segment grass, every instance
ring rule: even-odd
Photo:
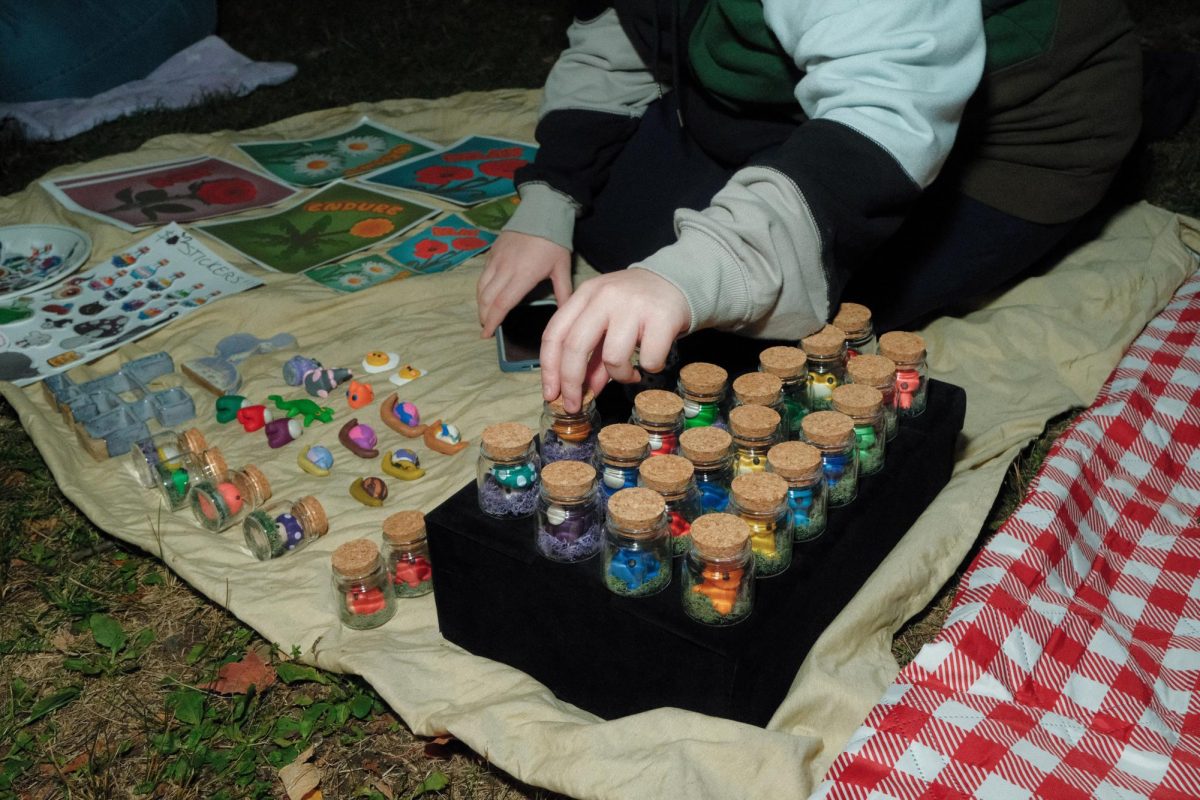
[[[311,747],[326,797],[410,798],[445,780],[438,797],[533,798],[553,796],[517,782],[459,744],[416,738],[363,681],[297,667],[221,608],[199,596],[156,560],[97,531],[62,495],[9,406],[0,402],[0,642],[0,797],[286,797],[277,769]],[[502,7],[479,0],[413,0],[388,4],[343,0],[336,8],[277,0],[242,3],[221,3],[221,32],[234,48],[258,60],[291,60],[301,68],[294,81],[240,98],[217,98],[195,109],[146,113],[105,125],[62,143],[22,143],[11,129],[0,131],[0,195],[17,191],[53,167],[134,149],[159,134],[253,127],[314,109],[395,97],[434,97],[461,91],[539,85],[564,40],[568,4],[545,0],[513,0]],[[1195,115],[1178,136],[1149,146],[1133,175],[1134,190],[1158,205],[1200,215],[1200,120]],[[1133,0],[1130,4],[1145,44],[1165,50],[1200,51],[1200,25],[1191,0]],[[1076,412],[1059,418],[1017,459],[979,539],[978,548],[1013,510],[1052,443]],[[958,584],[955,576],[926,610],[896,635],[892,653],[904,664],[940,630]],[[266,655],[278,674],[271,686],[234,695],[203,688],[250,652]]]

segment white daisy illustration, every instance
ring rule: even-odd
[[[343,165],[340,159],[330,154],[324,153],[314,153],[297,159],[292,164],[293,171],[300,175],[313,177],[326,175],[340,171]]]
[[[385,140],[377,136],[352,136],[340,139],[336,145],[338,152],[345,156],[356,158],[370,157],[382,153],[386,147]]]
[[[384,262],[376,261],[369,261],[361,264],[360,269],[364,274],[372,276],[383,276],[392,274],[393,270],[392,266]]]
[[[366,280],[361,274],[353,273],[344,276],[340,278],[339,283],[341,286],[351,290],[362,288],[366,284]]]

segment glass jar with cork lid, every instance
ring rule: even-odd
[[[847,358],[853,358],[857,356],[877,353],[877,343],[872,324],[872,312],[867,306],[850,302],[843,302],[840,306],[831,324],[844,333]]]
[[[479,508],[486,514],[499,519],[528,517],[536,511],[540,462],[533,440],[535,435],[530,427],[518,422],[503,422],[487,426],[481,435],[480,448],[477,464],[477,492]]]
[[[650,455],[673,454],[678,450],[678,438],[683,429],[683,400],[678,394],[660,389],[650,389],[638,393],[634,399],[632,414],[629,422],[644,429],[649,437]]]
[[[759,405],[771,408],[781,417],[779,436],[781,442],[789,437],[789,415],[784,403],[782,378],[768,372],[751,372],[738,376],[733,382],[733,407],[745,405]]]
[[[333,592],[341,623],[350,629],[363,630],[380,627],[394,616],[396,605],[393,583],[377,545],[369,539],[360,538],[341,544],[331,555]]]
[[[823,411],[809,414],[802,424],[803,439],[821,452],[822,464],[826,482],[828,506],[833,507],[843,506],[853,501],[857,493],[858,469],[853,420],[844,414],[834,411]]]
[[[777,376],[782,381],[783,407],[782,413],[790,438],[795,438],[799,434],[801,420],[808,410],[807,403],[807,357],[802,349],[790,346],[773,346],[761,351],[759,358],[759,371]]]
[[[305,496],[296,501],[286,500],[276,500],[250,512],[243,523],[243,532],[246,545],[258,560],[267,560],[283,556],[296,551],[326,534],[329,527],[326,512],[318,500],[312,496]]]
[[[268,478],[254,465],[246,465],[240,470],[230,470],[222,479],[202,481],[194,487],[191,496],[191,507],[198,524],[212,532],[222,532],[243,521],[251,511],[262,506],[271,496],[272,491]]]
[[[187,503],[195,486],[202,482],[220,480],[228,471],[227,465],[218,448],[211,448],[205,451],[184,453],[173,459],[158,462],[154,468],[157,486],[164,502],[172,512],[182,509]]]
[[[587,560],[599,552],[604,538],[603,525],[604,513],[597,489],[597,473],[592,465],[579,461],[566,460],[550,463],[543,468],[538,506],[535,545],[541,554],[552,561],[571,563]]]
[[[432,570],[424,514],[417,510],[405,510],[389,515],[383,522],[382,528],[383,548],[382,556],[397,598],[411,598],[426,595],[433,591]]]
[[[883,414],[883,395],[877,389],[861,384],[846,384],[835,389],[833,396],[833,409],[852,418],[854,425],[854,434],[860,477],[877,473],[883,468],[885,460],[886,430]]]
[[[627,597],[641,597],[657,593],[668,585],[671,578],[672,556],[667,527],[666,506],[662,496],[653,490],[641,488],[619,490],[609,501],[603,555],[603,571],[605,586],[615,594]]]
[[[752,611],[754,602],[754,575],[749,525],[742,519],[731,514],[714,513],[703,515],[694,522],[692,541],[682,572],[682,599],[685,613],[694,620],[711,625],[731,625],[746,619]]]
[[[808,372],[807,405],[809,411],[829,410],[831,406],[831,397],[833,389],[845,382],[845,336],[841,330],[831,325],[826,325],[819,331],[801,340],[801,346],[806,355]]]
[[[544,402],[540,423],[539,441],[542,466],[561,460],[592,461],[595,455],[596,440],[600,425],[599,416],[596,409],[594,395],[590,389],[584,391],[580,411],[573,413],[566,411],[561,395],[553,401]]]
[[[867,385],[879,390],[883,399],[883,410],[886,439],[890,441],[895,438],[898,428],[897,412],[895,406],[895,389],[896,365],[891,359],[880,355],[863,355],[852,358],[848,361],[846,370],[848,379],[851,383]]]
[[[734,464],[734,476],[766,470],[766,454],[771,447],[781,441],[780,432],[781,423],[780,416],[775,410],[765,406],[755,405],[743,405],[732,409],[729,416],[730,430],[735,449]]]
[[[156,485],[158,476],[157,468],[161,463],[173,468],[179,463],[183,455],[188,453],[197,454],[209,448],[207,442],[201,431],[195,428],[190,428],[181,433],[173,431],[163,431],[135,443],[130,450],[130,463],[138,483],[142,488],[149,489]]]
[[[703,513],[719,512],[724,510],[728,502],[729,486],[732,480],[734,451],[732,436],[726,431],[712,426],[687,429],[680,436],[680,453],[692,463],[695,483],[700,494],[700,500]]]
[[[627,423],[615,423],[603,427],[598,434],[598,451],[595,465],[600,477],[599,487],[604,504],[619,490],[636,487],[638,478],[638,465],[649,456],[649,435],[643,428]]]
[[[891,331],[882,335],[879,340],[879,353],[892,360],[896,364],[895,393],[894,400],[898,415],[901,419],[920,415],[925,410],[927,389],[926,347],[924,339],[918,334],[899,331]]]
[[[787,501],[788,484],[781,476],[768,472],[759,472],[737,476],[732,483],[729,512],[745,521],[750,528],[750,540],[756,576],[764,578],[782,573],[791,565],[793,546],[793,534],[791,528],[791,515]]]
[[[710,426],[725,426],[721,406],[725,399],[728,374],[725,369],[717,365],[705,362],[694,362],[686,365],[680,369],[677,391],[683,400],[684,425],[685,429]]]
[[[787,501],[791,515],[794,542],[806,542],[816,539],[825,531],[827,516],[826,486],[821,453],[817,448],[804,442],[785,442],[772,448],[768,455],[768,464],[771,471],[783,478],[788,484]]]
[[[692,522],[702,514],[701,498],[694,479],[694,467],[686,457],[675,455],[653,455],[639,466],[639,485],[657,492],[662,495],[666,504],[668,520],[668,531],[671,538],[673,555],[684,555],[690,546],[690,530]]]

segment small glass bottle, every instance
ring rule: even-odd
[[[882,394],[877,389],[861,384],[846,384],[835,389],[833,397],[834,410],[847,415],[853,420],[855,442],[860,477],[877,473],[883,468],[885,460],[886,432],[882,406]]]
[[[650,455],[673,454],[678,450],[678,438],[683,429],[683,399],[675,393],[659,389],[651,389],[640,392],[634,399],[632,415],[629,422],[646,430],[649,436]]]
[[[666,506],[662,496],[652,490],[643,488],[632,488],[618,491],[609,501],[604,548],[603,568],[605,585],[614,594],[627,597],[638,597],[656,594],[670,583],[672,563],[671,543],[667,531]]]
[[[552,561],[571,563],[587,560],[600,551],[604,536],[603,530],[604,510],[597,491],[597,473],[592,465],[579,461],[564,460],[547,465],[543,468],[537,514],[535,545],[541,554]]]
[[[781,441],[780,432],[780,415],[775,410],[765,406],[755,405],[744,405],[733,408],[729,414],[730,429],[735,448],[734,465],[734,476],[766,470],[766,454],[771,447]]]
[[[638,465],[649,456],[649,436],[645,430],[635,425],[624,423],[606,425],[599,431],[596,467],[600,478],[599,487],[603,505],[609,500],[618,490],[636,487],[638,478]]]
[[[203,481],[194,486],[191,496],[191,507],[198,524],[212,532],[222,532],[243,521],[250,512],[262,506],[271,496],[271,486],[265,475],[253,465],[246,465],[240,470],[231,470],[221,479]]]
[[[844,333],[848,360],[860,355],[877,354],[877,343],[872,324],[872,312],[868,307],[857,303],[843,301],[832,321],[832,325]]]
[[[801,420],[808,412],[807,402],[808,386],[807,357],[802,349],[789,346],[774,346],[761,351],[759,358],[759,370],[774,375],[781,379],[783,399],[783,416],[790,438],[796,438],[799,433]]]
[[[194,487],[204,481],[220,480],[229,469],[218,448],[211,448],[197,453],[185,453],[172,461],[161,461],[154,467],[157,478],[157,484],[164,502],[170,511],[178,511],[186,505]]]
[[[827,324],[823,329],[801,340],[801,345],[806,355],[808,372],[808,408],[810,412],[830,409],[832,390],[845,382],[845,337],[841,330]]]
[[[926,352],[925,340],[919,334],[897,331],[892,331],[881,335],[879,342],[880,354],[892,360],[896,364],[895,395],[894,400],[898,415],[902,418],[919,416],[925,410],[927,389]]]
[[[802,434],[805,441],[811,444],[821,452],[823,469],[828,493],[827,502],[830,507],[844,506],[854,500],[857,492],[857,475],[858,469],[853,420],[844,414],[834,411],[823,411],[809,414],[802,424]]]
[[[790,566],[793,548],[792,518],[787,499],[789,485],[781,476],[766,471],[737,476],[732,483],[729,512],[745,521],[750,529],[750,541],[755,565],[754,570],[756,576],[762,578],[780,574]]]
[[[156,485],[158,476],[157,468],[159,464],[176,465],[185,453],[199,453],[209,448],[206,439],[197,428],[191,428],[181,433],[170,431],[162,431],[146,439],[136,442],[130,450],[130,464],[141,488],[150,489]]]
[[[540,423],[540,459],[543,466],[561,460],[592,461],[595,455],[596,439],[600,426],[599,416],[596,410],[594,396],[591,390],[585,390],[580,411],[572,414],[566,411],[561,396],[552,401],[544,403]]]
[[[359,538],[342,544],[332,554],[331,559],[334,597],[341,623],[350,629],[363,630],[380,627],[395,615],[396,605],[393,583],[378,546],[372,540]]]
[[[826,488],[821,452],[816,448],[804,442],[785,442],[772,448],[768,455],[768,464],[771,471],[781,476],[788,484],[787,500],[792,518],[793,541],[806,542],[818,538],[826,529],[827,511]]]
[[[680,453],[692,463],[694,470],[694,477],[700,496],[703,514],[724,511],[729,499],[729,485],[732,480],[734,451],[732,437],[727,431],[711,426],[685,430],[680,439]]]
[[[677,391],[683,400],[684,422],[685,429],[710,426],[725,427],[721,406],[725,399],[728,374],[725,369],[717,365],[705,362],[692,362],[680,369]]]
[[[783,382],[781,378],[769,372],[752,372],[737,376],[732,385],[734,395],[733,407],[744,405],[759,405],[771,408],[779,414],[781,420],[779,436],[781,442],[789,437],[789,422],[790,416],[783,399]]]
[[[745,521],[731,514],[713,513],[698,518],[693,526],[692,543],[682,570],[682,596],[684,612],[694,620],[711,625],[730,625],[746,619],[752,611],[754,602],[754,574],[749,527]]]
[[[320,502],[314,496],[306,496],[295,502],[288,500],[276,500],[249,513],[242,525],[246,545],[258,560],[273,559],[296,551],[328,533],[328,518]]]
[[[846,370],[848,380],[852,383],[867,385],[880,391],[883,399],[883,409],[886,437],[889,441],[895,438],[898,428],[897,412],[895,406],[896,365],[891,359],[880,355],[863,355],[852,358],[848,361]]]
[[[488,426],[482,433],[477,464],[477,491],[479,508],[487,515],[500,519],[530,517],[536,511],[538,492],[538,477],[540,463],[533,440],[535,433],[527,426],[518,422],[503,422]]]
[[[416,509],[396,512],[385,519],[382,526],[383,558],[397,598],[410,598],[426,595],[433,591],[432,567],[428,545],[424,514]]]
[[[657,492],[662,495],[666,504],[668,519],[668,530],[671,538],[673,555],[684,555],[690,547],[690,530],[692,522],[702,514],[701,496],[695,482],[693,465],[686,457],[675,455],[653,455],[639,466],[639,485]]]

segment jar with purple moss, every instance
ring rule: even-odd
[[[561,396],[544,404],[540,422],[540,456],[543,465],[564,460],[591,462],[594,458],[600,422],[593,393],[588,389],[582,398],[580,411],[573,413],[566,411]]]
[[[603,542],[604,509],[598,498],[596,469],[589,464],[579,461],[563,460],[546,465],[542,471],[538,505],[535,543],[539,552],[548,559],[559,562],[572,563],[586,560],[598,553]]]
[[[540,461],[534,443],[534,434],[531,428],[519,422],[504,422],[488,426],[482,433],[477,468],[477,487],[479,507],[486,514],[496,518],[507,519],[531,516],[537,507]]]

